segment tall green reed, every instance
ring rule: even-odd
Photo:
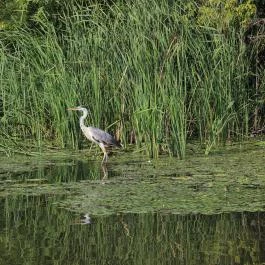
[[[81,104],[89,107],[91,112],[88,123],[107,129],[121,139],[124,144],[135,143],[139,150],[145,150],[150,156],[155,157],[164,152],[183,158],[186,152],[186,144],[189,139],[199,139],[207,154],[217,144],[233,137],[246,135],[248,131],[249,104],[248,85],[248,63],[245,57],[245,46],[239,33],[233,27],[223,34],[212,28],[199,26],[195,19],[187,18],[182,11],[185,4],[180,1],[171,2],[154,0],[150,1],[137,0],[133,3],[116,2],[110,5],[92,4],[86,7],[69,5],[66,13],[61,15],[61,31],[42,16],[38,21],[40,32],[25,30],[1,32],[0,37],[2,41],[0,53],[1,59],[0,67],[1,97],[3,102],[2,133],[3,142],[7,143],[7,136],[19,140],[34,139],[40,148],[48,141],[59,147],[80,147],[80,135],[76,116],[67,112],[67,107]]]

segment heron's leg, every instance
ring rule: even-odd
[[[103,164],[107,162],[108,158],[107,152],[105,147],[101,142],[99,145],[102,150],[104,154],[103,158],[102,163]]]
[[[103,178],[101,179],[103,180],[107,178],[108,178],[108,171],[107,167],[105,163],[103,164],[103,162],[101,166],[102,166],[102,170],[104,174]]]
[[[107,163],[108,159],[108,157],[107,153],[104,152],[104,158],[103,156],[102,164]]]

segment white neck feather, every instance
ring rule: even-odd
[[[80,118],[80,127],[84,127],[85,126],[84,121],[86,118],[88,114],[88,110],[86,108],[82,108],[83,113],[81,117]]]

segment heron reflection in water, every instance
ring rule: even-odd
[[[82,116],[81,116],[79,121],[81,130],[87,139],[95,143],[100,147],[104,154],[102,162],[102,164],[105,164],[108,160],[108,156],[106,148],[111,147],[122,147],[121,143],[116,140],[113,136],[106,132],[98,128],[90,126],[85,126],[84,121],[87,117],[88,113],[88,110],[83,107],[79,106],[74,108],[69,108],[68,110],[80,111],[82,112]]]

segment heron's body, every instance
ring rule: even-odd
[[[99,146],[102,150],[104,154],[104,156],[102,162],[103,163],[107,162],[108,158],[106,147],[120,147],[122,146],[113,136],[106,132],[98,128],[90,126],[85,126],[84,121],[86,118],[88,114],[88,110],[86,108],[80,107],[76,107],[78,108],[71,108],[68,110],[75,110],[82,111],[83,113],[81,117],[79,123],[80,123],[80,127],[82,131],[86,138],[95,143],[99,145]]]

